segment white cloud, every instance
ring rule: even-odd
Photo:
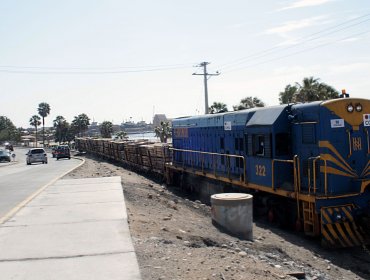
[[[360,38],[356,37],[350,37],[352,38],[348,38],[341,41],[342,42],[354,42],[360,40]]]
[[[329,2],[335,1],[333,0],[301,0],[299,1],[293,2],[293,3],[287,6],[280,9],[279,10],[279,11],[291,9],[308,7],[313,6],[317,6],[325,4]]]
[[[315,17],[309,18],[299,20],[289,21],[279,26],[268,29],[265,33],[268,34],[277,34],[283,37],[287,37],[287,33],[301,29],[316,25],[323,24],[324,19],[328,17],[326,16],[319,16]]]

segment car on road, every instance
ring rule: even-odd
[[[12,152],[13,151],[14,151],[13,145],[9,143],[5,143],[5,149],[6,149]]]
[[[55,152],[56,156],[56,159],[59,160],[61,158],[66,158],[70,159],[71,157],[70,153],[70,149],[68,145],[61,145],[57,147]]]
[[[55,158],[56,156],[56,151],[58,146],[53,146],[52,149],[52,157]]]
[[[0,150],[0,161],[6,161],[10,162],[11,160],[11,153],[7,150]]]
[[[26,161],[27,165],[29,165],[36,162],[41,162],[44,164],[48,164],[47,155],[44,149],[42,148],[33,148],[29,150],[26,155],[27,156]]]

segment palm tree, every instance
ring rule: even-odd
[[[279,99],[281,104],[285,104],[293,102],[307,102],[323,100],[327,100],[337,98],[339,98],[339,92],[332,87],[324,83],[321,83],[319,78],[309,77],[303,78],[302,84],[296,83],[296,86],[287,85],[284,91],[279,93]]]
[[[265,103],[260,100],[259,98],[250,96],[251,97],[247,97],[241,100],[240,104],[233,106],[233,108],[235,111],[252,108],[259,107],[265,107]]]
[[[329,85],[328,85],[324,83],[320,83],[318,87],[319,95],[320,100],[325,100],[339,98],[339,96],[340,96],[338,91]]]
[[[112,122],[108,121],[105,121],[101,123],[100,128],[100,132],[102,137],[105,138],[111,138],[111,137],[113,130],[113,126]]]
[[[296,86],[291,86],[290,84],[286,86],[284,91],[279,93],[279,98],[280,104],[287,104],[295,102],[295,97],[297,93],[298,89],[298,87]]]
[[[84,113],[81,114],[75,117],[74,120],[72,122],[73,129],[77,131],[77,133],[81,136],[83,132],[87,130],[89,125],[90,125],[90,120],[88,116]]]
[[[37,127],[41,124],[40,120],[41,120],[40,116],[36,115],[34,115],[30,118],[29,122],[31,126],[35,127],[35,132],[36,148],[37,146]]]
[[[210,106],[209,110],[211,114],[227,112],[228,110],[227,105],[221,102],[215,102]]]
[[[39,104],[38,111],[39,115],[42,117],[43,131],[43,148],[45,145],[45,124],[44,120],[47,115],[49,115],[50,111],[50,107],[48,103],[44,102],[43,102]]]
[[[65,142],[67,132],[68,128],[68,123],[64,117],[62,116],[57,116],[53,121],[53,125],[55,129],[55,141],[60,143],[61,142]]]
[[[340,97],[339,96],[339,92],[337,91],[332,87],[324,83],[320,83],[319,80],[321,79],[312,77],[307,77],[309,78],[304,78],[301,86],[298,82],[297,85],[299,86],[298,93],[296,97],[296,101],[299,102],[308,102],[322,100],[326,100],[336,98]]]
[[[162,121],[159,126],[156,127],[155,130],[156,137],[159,137],[161,142],[163,143],[167,143],[167,139],[171,137],[171,128],[169,124],[169,122],[164,122]]]
[[[299,87],[299,91],[296,97],[296,101],[299,102],[307,102],[312,101],[319,100],[318,91],[319,79],[317,78],[311,77],[307,77],[303,79],[303,81],[302,85],[298,83],[295,84]]]

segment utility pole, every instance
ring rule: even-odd
[[[200,74],[194,73],[191,75],[200,75],[204,76],[204,82],[205,100],[205,114],[209,114],[208,97],[208,89],[207,82],[208,78],[212,76],[216,76],[220,75],[220,74],[217,70],[215,74],[211,74],[207,73],[207,65],[211,63],[207,62],[203,62],[198,65],[194,66],[197,67],[203,67],[203,74]]]

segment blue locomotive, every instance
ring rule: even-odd
[[[309,235],[321,237],[324,244],[331,247],[348,247],[367,244],[370,222],[370,144],[369,136],[370,124],[370,100],[351,98],[341,98],[332,100],[308,103],[249,109],[240,111],[173,119],[173,163],[167,167],[174,172],[179,172],[201,176],[279,198],[295,207],[288,210],[293,213],[297,224]],[[270,217],[277,213],[270,211]]]

